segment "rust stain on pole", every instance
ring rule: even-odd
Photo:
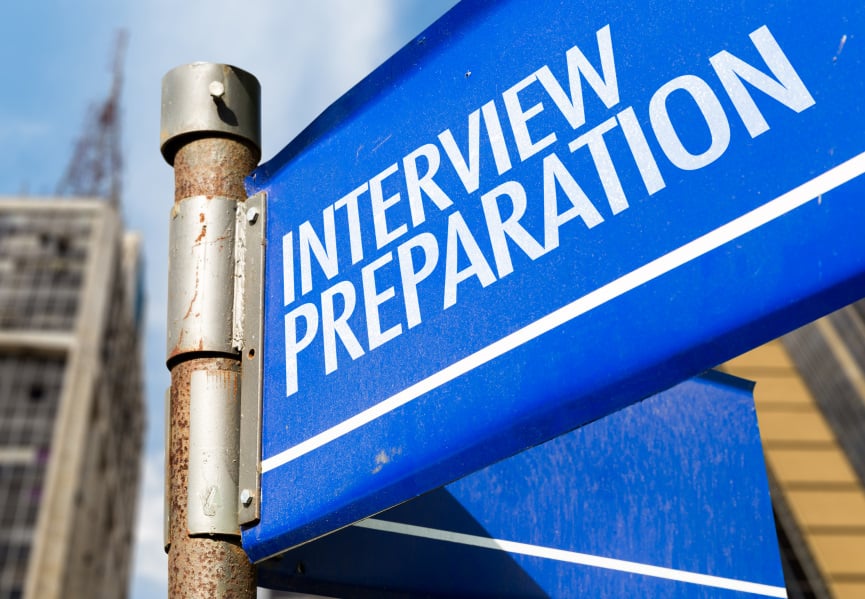
[[[242,199],[246,197],[243,180],[256,165],[258,151],[250,144],[226,138],[209,137],[191,141],[177,151],[174,159],[175,175],[175,201],[179,202],[186,198],[199,195],[212,196],[221,196]]]
[[[205,598],[248,599],[256,597],[255,570],[241,547],[239,538],[230,536],[191,537],[187,528],[187,497],[188,481],[190,385],[192,372],[202,370],[225,371],[240,371],[239,361],[231,358],[208,358],[192,358],[176,365],[171,372],[171,434],[169,446],[169,539],[171,544],[169,552],[169,595],[172,599]]]
[[[191,352],[178,356],[182,361],[175,361],[171,370],[171,436],[169,448],[169,502],[170,510],[169,533],[169,595],[172,599],[205,598],[250,599],[256,596],[255,570],[240,545],[240,537],[224,536],[191,537],[187,528],[190,387],[191,373],[196,370],[240,370],[239,357],[196,357],[197,353]],[[243,178],[255,167],[256,155],[247,144],[226,138],[205,138],[192,141],[179,149],[175,157],[175,202],[182,202],[185,198],[204,195],[246,199]],[[191,286],[198,281],[188,281]]]
[[[250,599],[256,596],[255,569],[240,545],[240,537],[235,535],[191,535],[187,526],[188,516],[190,403],[191,373],[203,370],[240,372],[239,356],[213,357],[213,353],[203,355],[197,351],[186,351],[177,355],[171,355],[171,408],[170,419],[168,500],[169,510],[169,597],[175,599],[202,598]],[[198,196],[227,198],[237,200],[245,199],[244,178],[256,165],[259,155],[257,147],[247,141],[226,136],[206,137],[210,133],[202,132],[202,137],[186,136],[173,158],[175,170],[175,205],[180,206],[186,199]],[[193,297],[197,295],[199,283],[197,278],[181,284],[195,287]],[[226,284],[226,292],[230,293],[231,286]],[[200,350],[209,349],[201,345]]]

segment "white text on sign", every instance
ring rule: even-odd
[[[340,357],[356,360],[425,321],[421,299],[436,294],[441,311],[456,305],[461,284],[488,286],[514,272],[513,255],[517,250],[533,261],[559,248],[561,235],[576,235],[579,228],[591,229],[629,208],[636,197],[652,196],[666,187],[665,173],[648,141],[651,134],[672,168],[688,172],[704,168],[721,158],[731,144],[730,118],[739,118],[752,139],[771,128],[754,98],[755,91],[797,113],[813,105],[814,99],[767,27],[763,26],[749,35],[764,64],[751,64],[724,50],[708,58],[715,77],[710,81],[687,73],[662,84],[647,101],[648,128],[641,123],[633,104],[622,108],[610,27],[597,31],[597,66],[576,45],[565,52],[566,78],[558,79],[546,64],[467,116],[467,138],[462,145],[449,128],[324,208],[319,221],[306,221],[282,238],[282,262],[284,275],[286,396],[299,391],[298,357],[314,343],[321,343],[324,374],[338,370]],[[689,147],[671,112],[669,99],[674,95],[689,98],[707,128],[705,147]],[[505,176],[517,163],[535,161],[542,174],[542,188],[537,190]],[[479,192],[485,228],[472,230],[455,202]],[[588,160],[604,195],[591,200],[569,164]],[[610,113],[588,129],[583,91],[591,91]],[[616,168],[628,159],[636,168],[643,188],[626,190]],[[521,222],[531,209],[542,213],[542,232],[532,234]],[[556,111],[566,128],[543,130],[539,116],[546,111]],[[432,214],[448,219],[443,239],[424,228]],[[381,322],[382,306],[391,301],[400,305],[401,321]],[[461,188],[446,188],[441,185],[443,169],[453,169]],[[339,278],[340,273],[360,263],[360,285]],[[611,136],[622,136],[629,155],[616,155],[610,151]],[[567,145],[568,154],[559,149],[560,136],[581,130]],[[400,285],[381,286],[383,272],[393,272]],[[443,286],[424,285],[438,268],[443,275]],[[481,173],[496,172],[494,184],[483,190]],[[718,94],[726,95],[736,114],[725,110]],[[491,156],[492,163],[481,162],[483,154]],[[491,250],[485,254],[478,239]],[[350,251],[337,253],[340,244]],[[374,240],[375,254],[368,254]]]

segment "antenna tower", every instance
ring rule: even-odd
[[[116,36],[113,66],[113,79],[109,96],[100,104],[94,104],[90,107],[83,131],[75,146],[73,154],[64,174],[57,186],[57,195],[84,197],[102,197],[116,207],[120,200],[122,181],[122,167],[120,105],[123,77],[123,65],[128,36],[126,30],[120,30]]]

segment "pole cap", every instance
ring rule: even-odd
[[[214,63],[196,62],[174,68],[162,78],[162,105],[160,139],[160,147],[164,158],[172,167],[177,150],[191,138],[210,136],[230,137],[251,143],[257,151],[256,162],[261,156],[260,84],[253,75],[234,66]]]

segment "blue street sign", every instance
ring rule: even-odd
[[[381,514],[258,565],[259,584],[272,588],[342,597],[423,596],[497,597],[786,597],[750,383],[711,372]]]
[[[264,303],[261,521],[243,532],[244,547],[256,561],[342,527],[630,404],[865,295],[865,110],[865,10],[859,2],[770,5],[760,2],[666,3],[662,8],[638,3],[510,0],[462,3],[349,92],[249,180],[249,191],[267,193]]]

